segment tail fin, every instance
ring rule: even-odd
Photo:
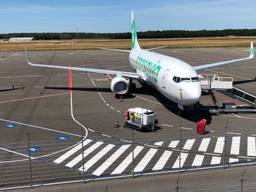
[[[137,37],[136,25],[133,11],[131,11],[131,25],[132,41],[132,49],[140,49],[140,48]]]

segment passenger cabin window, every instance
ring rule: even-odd
[[[181,81],[191,81],[191,79],[189,78],[181,78]]]
[[[191,80],[192,78],[192,82],[198,82],[199,80],[199,78],[197,77],[192,77]]]

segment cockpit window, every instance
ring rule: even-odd
[[[180,81],[180,77],[178,77],[174,76],[173,79],[174,82],[179,83]]]
[[[197,77],[190,77],[192,78],[188,77],[180,77],[174,76],[173,79],[173,81],[177,83],[184,82],[198,82],[199,80],[199,78]]]

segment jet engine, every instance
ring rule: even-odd
[[[127,93],[129,90],[129,81],[122,77],[116,77],[112,79],[111,84],[111,88],[112,92],[113,92],[119,95],[123,95]]]

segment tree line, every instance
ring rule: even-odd
[[[170,30],[156,31],[152,31],[138,32],[138,38],[167,38],[198,37],[217,37],[240,36],[256,36],[256,29],[225,29],[221,30]],[[62,33],[16,33],[0,34],[0,39],[8,39],[12,37],[34,37],[35,40],[56,40],[77,39],[131,39],[131,34],[127,32],[121,33],[91,33],[77,32],[79,33],[73,32],[64,32]]]

